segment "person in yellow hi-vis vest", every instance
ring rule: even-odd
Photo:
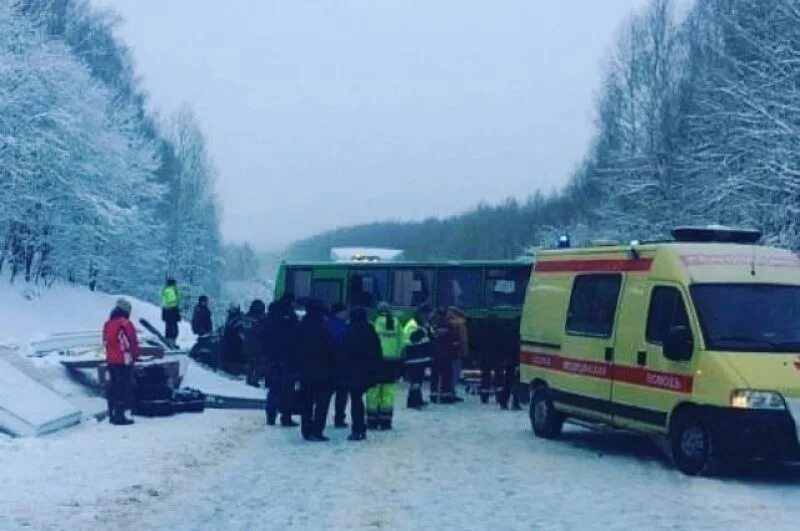
[[[407,408],[419,410],[428,403],[423,399],[422,386],[424,380],[426,367],[431,364],[431,334],[429,322],[432,309],[429,305],[425,304],[417,309],[414,315],[403,327],[403,349],[404,360],[407,370],[406,378],[409,383],[409,389],[407,399]]]
[[[396,388],[396,381],[399,375],[402,363],[403,337],[400,323],[392,313],[387,303],[380,303],[378,307],[378,316],[374,323],[374,327],[379,337],[382,349],[383,361],[382,367],[379,373],[379,382],[367,391],[366,404],[366,424],[368,429],[375,429],[388,430],[392,428],[393,413]]]
[[[162,319],[165,324],[165,338],[170,347],[177,349],[177,339],[179,331],[178,324],[181,320],[180,311],[180,292],[175,279],[170,277],[167,280],[161,296]]]

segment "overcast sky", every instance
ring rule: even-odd
[[[119,30],[133,51],[139,73],[155,107],[166,115],[187,102],[198,114],[219,173],[218,191],[223,207],[223,231],[226,238],[271,249],[328,228],[380,219],[413,219],[461,212],[482,200],[496,202],[510,196],[524,198],[538,189],[549,191],[564,184],[585,153],[593,132],[593,104],[600,85],[603,59],[609,54],[619,27],[645,0],[94,0],[99,5],[115,8],[125,20]]]

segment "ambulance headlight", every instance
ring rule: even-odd
[[[731,395],[731,407],[739,409],[783,410],[786,410],[786,404],[782,396],[778,393],[770,391],[764,391],[741,389],[743,390],[735,390]]]

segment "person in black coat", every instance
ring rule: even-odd
[[[263,301],[256,298],[251,304],[247,314],[242,318],[240,325],[242,332],[242,353],[248,364],[247,375],[247,383],[255,387],[259,387],[261,380],[265,375],[266,368],[265,349],[265,333],[266,307]]]
[[[300,381],[304,402],[301,424],[301,433],[305,440],[319,442],[329,440],[323,435],[334,385],[334,349],[333,340],[325,321],[324,306],[321,301],[311,300],[306,305],[306,314],[298,328],[297,341],[297,353],[300,371]]]
[[[346,428],[347,426],[345,413],[349,395],[349,391],[344,381],[344,367],[342,347],[347,327],[347,309],[342,303],[337,303],[332,306],[330,313],[326,322],[334,343],[335,353],[334,364],[335,362],[334,387],[335,391],[334,406],[334,424],[336,428]]]
[[[200,336],[210,335],[213,331],[212,315],[208,303],[208,296],[202,295],[198,298],[198,302],[194,309],[191,324],[193,333]]]
[[[265,332],[265,352],[267,367],[267,380],[269,389],[266,404],[267,425],[275,425],[278,413],[281,417],[281,426],[286,427],[298,426],[292,419],[293,410],[295,405],[293,398],[297,370],[296,363],[296,340],[298,325],[298,320],[291,302],[286,298],[269,305],[266,321]]]
[[[365,440],[366,436],[366,427],[365,410],[363,397],[364,393],[378,381],[378,376],[383,360],[380,340],[372,325],[368,322],[366,309],[357,306],[350,311],[350,321],[344,336],[342,347],[342,355],[344,366],[344,381],[350,397],[351,409],[352,432],[348,440],[355,441]]]
[[[221,332],[221,364],[223,369],[229,372],[233,372],[233,367],[237,364],[241,362],[242,340],[240,328],[243,315],[242,311],[238,305],[231,305],[228,310],[226,320]]]

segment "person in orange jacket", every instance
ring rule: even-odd
[[[107,394],[109,406],[109,420],[112,425],[128,425],[134,422],[125,417],[125,411],[130,399],[130,386],[134,362],[138,359],[140,351],[137,334],[134,326],[130,320],[131,308],[130,302],[122,298],[117,300],[116,304],[103,328],[103,336],[109,379]]]

